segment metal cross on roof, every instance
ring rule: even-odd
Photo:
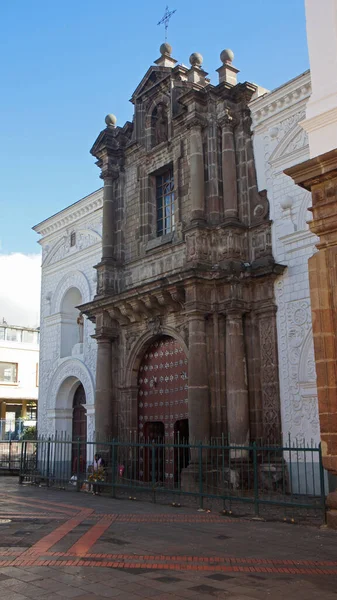
[[[163,18],[157,23],[157,25],[161,25],[164,24],[165,28],[165,42],[167,39],[167,31],[170,19],[172,16],[176,11],[176,9],[171,11],[169,9],[167,5],[165,11]]]

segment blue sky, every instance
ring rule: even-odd
[[[0,5],[0,140],[0,254],[15,252],[30,253],[38,252],[37,237],[31,230],[32,226],[100,187],[99,171],[88,151],[104,124],[104,117],[109,111],[116,114],[119,126],[132,117],[132,106],[128,100],[148,68],[159,55],[159,47],[164,39],[164,30],[156,25],[164,12],[166,3],[151,0],[122,2],[82,0],[58,0],[54,2],[43,0],[4,0]],[[173,57],[187,65],[191,52],[202,52],[205,67],[213,83],[217,82],[216,68],[220,66],[219,53],[225,48],[231,48],[235,54],[234,65],[240,69],[239,80],[255,82],[271,90],[309,68],[305,30],[304,0],[208,0],[172,0],[169,8],[178,10],[171,20],[168,37],[173,49]]]

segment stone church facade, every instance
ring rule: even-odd
[[[202,67],[202,57],[196,53],[190,56],[190,68],[176,64],[168,44],[162,44],[160,58],[151,66],[133,94],[134,120],[118,128],[114,115],[108,115],[105,127],[90,150],[97,162],[104,183],[103,200],[102,254],[97,264],[97,290],[93,301],[82,303],[80,309],[95,326],[97,353],[95,408],[95,432],[97,439],[135,437],[172,440],[177,433],[194,441],[207,440],[225,435],[234,444],[242,445],[254,440],[280,443],[281,433],[274,281],[283,271],[283,266],[276,263],[272,254],[271,225],[267,195],[258,191],[254,161],[249,103],[257,91],[257,85],[236,82],[237,69],[232,65],[232,52],[222,52],[218,85],[212,85]]]
[[[134,120],[120,128],[111,114],[91,150],[101,170],[104,187],[36,226],[42,248],[41,351],[38,424],[40,434],[50,435],[59,432],[86,438],[193,440],[228,437],[233,445],[258,440],[280,443],[290,437],[319,440],[315,375],[311,368],[312,341],[306,259],[314,250],[315,239],[306,226],[310,196],[296,188],[282,170],[307,155],[307,144],[298,126],[310,92],[310,77],[308,73],[263,96],[254,84],[237,84],[230,51],[222,52],[218,86],[209,83],[199,54],[192,55],[190,69],[175,62],[168,46],[162,45],[161,56],[148,71],[133,95]]]

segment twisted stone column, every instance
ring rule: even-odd
[[[246,360],[243,328],[242,313],[233,311],[226,314],[226,378],[227,400],[227,410],[228,432],[231,446],[239,445],[245,446],[249,444],[249,413],[248,390]],[[242,451],[233,451],[233,457],[242,457]]]

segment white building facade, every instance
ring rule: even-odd
[[[34,227],[34,229],[41,237],[39,241],[42,247],[41,320],[41,347],[38,427],[39,435],[56,435],[61,432],[69,436],[76,435],[92,440],[94,423],[94,386],[96,366],[96,341],[91,337],[94,332],[94,325],[83,316],[76,307],[93,299],[96,291],[96,271],[93,267],[100,260],[102,237],[102,190],[100,189]],[[78,408],[81,412],[76,416],[78,429],[74,432],[74,416]]]
[[[35,426],[36,420],[38,393],[39,349],[39,329],[21,327],[3,322],[0,326],[0,433],[1,439],[20,435],[24,426]]]
[[[320,436],[311,314],[308,271],[308,259],[315,251],[316,236],[311,233],[307,223],[310,219],[311,194],[295,185],[283,172],[286,168],[309,159],[308,136],[299,124],[305,117],[307,104],[311,91],[310,75],[308,71],[273,91],[251,102],[254,137],[254,150],[259,190],[266,189],[270,205],[270,216],[273,222],[272,229],[273,254],[276,261],[288,267],[275,284],[275,293],[278,310],[277,321],[282,430],[285,444],[289,439],[319,444]]]

